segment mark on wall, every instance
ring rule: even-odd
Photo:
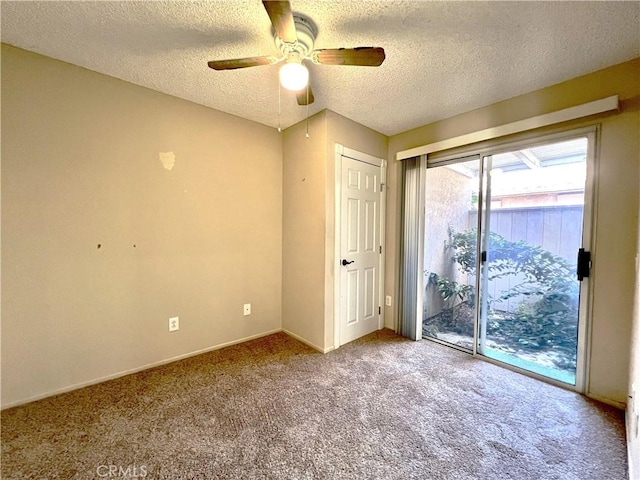
[[[175,164],[175,156],[174,152],[159,152],[159,158],[163,166],[166,170],[171,171],[173,168]]]

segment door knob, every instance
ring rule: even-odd
[[[343,266],[344,266],[354,263],[354,261],[348,261],[345,259],[343,259],[342,262],[341,262]]]

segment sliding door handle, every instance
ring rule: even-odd
[[[589,277],[592,264],[591,259],[591,253],[583,248],[580,248],[578,252],[577,265],[577,277],[578,281],[583,281],[584,278]]]

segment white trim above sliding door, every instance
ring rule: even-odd
[[[617,94],[609,97],[568,108],[510,123],[497,126],[460,136],[425,145],[407,150],[401,151],[396,154],[396,160],[402,160],[449,149],[468,145],[479,142],[526,131],[559,123],[619,109],[619,98]]]

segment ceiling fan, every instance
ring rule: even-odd
[[[285,88],[297,92],[297,101],[299,105],[307,105],[313,103],[314,99],[308,80],[309,72],[302,62],[308,60],[319,65],[372,66],[380,66],[385,58],[384,49],[379,47],[369,47],[326,49],[314,49],[314,45],[317,29],[311,20],[299,14],[292,14],[290,0],[281,1],[263,0],[262,2],[274,28],[274,39],[276,46],[282,53],[282,57],[268,56],[262,56],[225,60],[209,61],[208,66],[215,70],[230,70],[257,66],[270,65],[285,62],[279,73],[281,85]]]

